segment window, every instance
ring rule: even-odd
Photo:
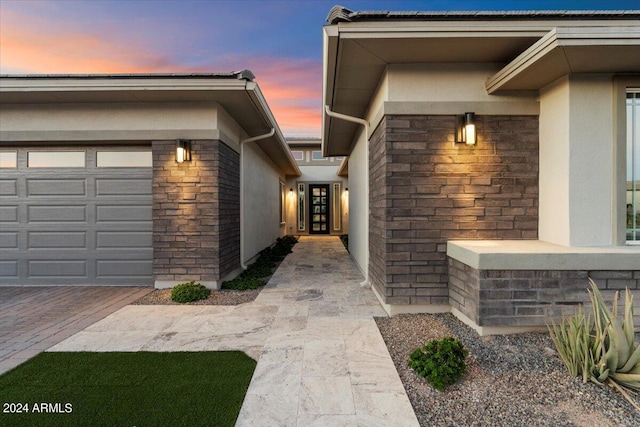
[[[300,150],[292,150],[291,152],[293,156],[293,158],[297,161],[304,161],[304,151]]]
[[[627,93],[626,107],[627,111],[627,145],[626,156],[627,160],[626,185],[626,238],[628,243],[635,244],[640,244],[640,90],[634,90]]]
[[[152,167],[152,154],[150,150],[145,151],[97,151],[96,160],[97,167]]]
[[[339,231],[341,228],[341,183],[334,183],[333,186],[333,227],[334,231]]]
[[[327,160],[327,158],[322,156],[322,152],[320,151],[312,151],[312,160],[316,161]]]
[[[285,217],[286,213],[285,204],[286,200],[285,193],[285,184],[284,182],[280,182],[280,197],[281,201],[280,206],[280,223],[281,225],[285,223],[286,219]]]
[[[85,168],[85,158],[86,156],[84,151],[33,151],[28,153],[28,162],[27,166],[30,168]]]
[[[305,183],[299,183],[298,186],[298,231],[305,231]]]
[[[0,168],[17,168],[17,151],[0,151]]]

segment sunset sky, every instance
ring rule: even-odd
[[[569,0],[537,1],[524,0],[508,1],[491,0],[473,1],[393,1],[313,0],[233,1],[211,0],[118,0],[110,1],[88,0],[0,0],[0,74],[166,73],[235,71],[247,68],[253,71],[285,136],[320,136],[322,75],[322,26],[331,7],[339,3],[353,10],[475,10],[640,9],[639,0]]]

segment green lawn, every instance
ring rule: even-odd
[[[234,426],[256,365],[254,360],[241,352],[180,352],[168,353],[146,352],[124,353],[53,353],[42,353],[0,377],[0,403],[2,407],[0,426]],[[20,407],[27,404],[28,413],[15,413]]]

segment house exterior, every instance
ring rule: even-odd
[[[287,178],[301,173],[251,71],[218,74],[198,74],[1,76],[0,86],[0,285],[151,285],[162,288],[193,279],[215,289],[225,280],[237,274],[259,251],[287,232],[281,203]]]
[[[288,138],[287,142],[301,172],[301,176],[291,177],[285,182],[288,195],[285,200],[287,216],[286,218],[287,234],[294,235],[324,234],[329,235],[340,235],[348,233],[348,183],[345,157],[324,157],[321,150],[321,138]]]
[[[587,277],[593,277],[607,296],[628,286],[640,301],[640,250],[638,232],[640,205],[640,11],[534,12],[357,12],[334,6],[324,27],[323,94],[325,107],[322,148],[323,156],[348,156],[349,198],[349,243],[352,256],[388,313],[451,311],[482,334],[544,327],[549,317],[569,312],[586,299]]]

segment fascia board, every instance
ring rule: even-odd
[[[569,49],[573,47],[604,46],[640,46],[640,26],[628,26],[626,27],[598,27],[594,28],[578,27],[559,27],[552,30],[535,44],[521,54],[492,77],[488,79],[485,85],[487,91],[490,95],[500,90],[508,83],[516,79],[526,70],[538,64],[558,49]],[[566,69],[571,69],[571,64],[564,54]],[[606,60],[602,58],[598,60]]]
[[[324,109],[324,105],[333,106],[334,91],[335,85],[335,76],[338,52],[339,40],[339,33],[337,25],[323,27],[323,93],[322,118],[322,134],[321,149],[323,156],[327,156],[328,150],[328,146],[331,142],[329,138],[329,131],[332,119],[325,114]]]
[[[275,139],[278,144],[279,150],[284,158],[287,167],[282,168],[286,175],[301,176],[301,172],[295,160],[294,160],[289,147],[276,121],[274,116],[267,103],[266,100],[259,87],[255,82],[247,82],[246,89],[252,100],[256,109],[257,113],[261,115],[265,124],[265,128],[269,129],[274,128],[275,130],[275,136],[269,139]],[[253,136],[257,135],[249,135]]]

